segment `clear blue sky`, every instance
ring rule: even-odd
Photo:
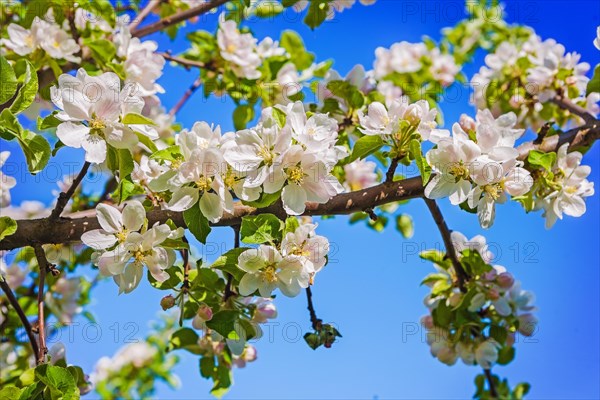
[[[381,235],[361,226],[349,226],[345,217],[321,222],[319,232],[335,243],[332,261],[319,276],[313,289],[318,316],[337,325],[344,336],[332,349],[311,350],[300,337],[310,326],[304,295],[293,299],[278,297],[279,316],[272,328],[272,335],[257,342],[259,360],[235,372],[235,383],[228,398],[286,398],[425,398],[429,399],[470,398],[474,392],[473,379],[481,370],[460,364],[449,368],[431,357],[422,332],[412,333],[425,309],[421,301],[427,291],[418,284],[433,267],[420,261],[413,250],[441,246],[438,233],[423,203],[416,200],[403,207],[415,219],[415,237],[406,242],[392,227]],[[531,398],[599,398],[599,285],[599,196],[587,198],[588,213],[582,218],[559,221],[552,230],[546,231],[540,214],[525,215],[517,204],[500,205],[493,229],[483,233],[474,216],[441,202],[450,227],[471,236],[482,232],[495,247],[496,263],[506,266],[524,285],[537,294],[539,330],[530,340],[518,339],[516,360],[508,367],[496,367],[493,371],[515,383],[526,380],[532,384]],[[440,28],[456,23],[463,6],[463,1],[433,2],[380,0],[371,8],[358,5],[312,32],[292,17],[249,24],[259,38],[269,35],[277,38],[283,28],[297,29],[320,60],[335,58],[335,68],[344,74],[357,62],[371,68],[375,48],[403,40],[418,41],[423,34],[438,38]],[[68,346],[68,360],[89,371],[100,356],[113,353],[135,329],[132,338],[143,338],[148,320],[156,316],[162,294],[143,283],[133,294],[118,296],[116,286],[109,281],[96,289],[92,309],[98,318],[101,338],[91,346],[83,338],[95,338],[97,327],[73,326],[73,342],[64,332],[61,340]],[[593,65],[600,60],[600,53],[591,44],[600,21],[600,7],[596,1],[508,1],[509,20],[532,25],[543,38],[552,37]],[[232,104],[218,100],[206,101],[198,94],[182,109],[178,120],[187,128],[200,119],[231,129]],[[184,384],[177,393],[161,385],[157,394],[159,398],[209,398],[210,383],[199,376],[196,356],[181,354],[183,360],[176,371]],[[23,177],[13,192],[14,204],[33,197],[48,202],[56,177],[49,172],[39,179]],[[162,100],[169,108],[194,80],[194,73],[168,67],[160,83],[169,91]],[[472,112],[465,95],[456,103],[442,104],[446,121],[453,121],[463,112]],[[217,246],[231,247],[232,231],[219,228],[209,238]],[[597,144],[583,160],[592,167],[591,181],[598,182],[599,153]],[[82,159],[79,152],[63,148],[57,163]],[[154,35],[162,50],[182,51],[182,44],[175,46],[165,38]],[[194,27],[213,30],[217,17],[211,15]],[[14,161],[23,161],[19,151],[2,141],[2,148],[13,149]],[[216,256],[214,246],[203,250],[206,259],[213,260]],[[480,64],[465,69],[470,77]]]

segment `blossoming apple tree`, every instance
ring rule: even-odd
[[[182,351],[199,358],[200,375],[213,381],[212,394],[222,396],[232,384],[232,370],[256,359],[256,349],[247,342],[261,334],[260,324],[278,316],[273,297],[307,295],[311,331],[304,336],[310,348],[330,347],[341,333],[318,317],[311,298],[317,275],[327,267],[330,245],[310,217],[350,214],[350,221],[383,231],[391,217],[405,238],[412,236],[412,219],[400,210],[407,199],[421,199],[427,204],[446,249],[423,251],[421,257],[432,262],[433,271],[422,282],[431,289],[425,300],[428,313],[422,320],[432,355],[447,365],[461,361],[478,367],[475,398],[521,398],[530,390],[527,383],[512,384],[492,373],[494,365],[511,363],[515,356],[515,334],[532,335],[537,324],[533,297],[505,267],[491,264],[493,258],[481,234],[470,239],[448,227],[437,203],[440,198],[478,217],[482,229],[493,229],[496,208],[508,201],[519,202],[527,213],[543,213],[548,229],[565,217],[581,217],[586,211],[585,198],[595,193],[582,157],[599,137],[600,65],[594,68],[553,40],[540,37],[530,28],[486,16],[502,9],[496,2],[468,3],[466,19],[444,30],[438,42],[425,37],[421,43],[397,42],[390,47],[376,49],[372,70],[357,64],[345,77],[332,69],[332,61],[319,61],[294,31],[283,31],[278,39],[256,37],[244,22],[249,18],[268,18],[284,12],[301,13],[306,24],[313,29],[354,5],[355,1],[241,0],[153,0],[114,6],[106,0],[68,2],[52,1],[2,2],[0,122],[0,139],[19,143],[31,174],[40,173],[63,147],[81,148],[82,170],[59,183],[55,201],[48,207],[34,200],[13,206],[9,192],[19,183],[11,174],[0,172],[0,252],[1,399],[77,398],[93,389],[105,397],[138,397],[152,394],[156,379],[177,384],[171,369]],[[160,307],[171,312],[146,339],[98,361],[95,372],[68,363],[64,345],[46,346],[49,330],[65,327],[78,315],[94,320],[86,309],[98,281],[111,278],[124,296],[143,284],[164,292]],[[227,96],[235,102],[233,133],[205,121],[176,124],[177,112],[198,88],[204,96]],[[438,102],[446,87],[469,80],[476,108],[442,129]],[[161,105],[161,95],[170,89],[158,83],[168,61],[168,67],[195,70],[198,78],[170,112]],[[219,226],[231,228],[234,246],[209,265],[193,254]],[[195,29],[184,37],[178,30],[210,12],[219,23],[215,32]],[[160,31],[187,47],[177,55],[144,38]],[[82,182],[92,167],[107,179],[104,191],[83,190]],[[467,78],[461,71],[478,49],[488,53],[477,75]],[[420,175],[405,178],[396,172],[398,165],[417,165]],[[90,264],[98,277],[89,282],[77,271]],[[0,166],[9,162],[9,151],[1,151]],[[531,142],[522,138],[527,129],[536,134]],[[600,49],[600,28],[594,45]]]

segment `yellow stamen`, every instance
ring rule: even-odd
[[[297,166],[295,167],[289,168],[287,171],[288,180],[294,183],[299,185],[303,183],[304,177],[305,176],[304,172],[301,167]]]

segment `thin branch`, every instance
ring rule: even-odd
[[[23,310],[11,289],[8,284],[4,279],[0,277],[0,287],[6,295],[10,304],[15,310],[18,316],[22,323],[28,337],[34,356],[37,359],[39,352],[38,344],[33,331],[32,327]]]
[[[446,223],[442,213],[435,200],[424,197],[423,198],[430,212],[431,213],[441,235],[445,246],[447,255],[451,261],[457,276],[459,288],[464,292],[466,292],[465,283],[468,277],[459,260],[451,237],[451,232]]]
[[[495,399],[498,398],[498,394],[494,383],[492,374],[490,369],[484,369],[484,373],[486,377],[489,387],[490,391],[490,395]]]
[[[392,182],[394,178],[395,172],[398,166],[399,159],[395,156],[392,160],[388,170],[386,173],[386,182]]]
[[[587,123],[595,121],[597,119],[589,111],[582,107],[574,103],[567,97],[561,95],[557,95],[549,101],[557,105],[561,108],[570,112],[571,113],[576,115],[580,117]]]
[[[137,28],[154,10],[161,2],[161,0],[150,0],[146,6],[140,12],[137,16],[133,18],[133,19],[129,25],[129,30],[133,32]]]
[[[404,200],[421,197],[424,190],[422,181],[420,177],[414,177],[405,180],[383,183],[363,190],[339,194],[323,204],[308,202],[303,215],[309,216],[328,215],[346,215],[362,211],[368,208]],[[81,235],[87,231],[101,228],[97,219],[95,210],[88,210],[69,215],[69,217],[52,220],[46,218],[17,221],[17,230],[14,234],[4,238],[0,243],[0,250],[11,250],[29,245],[32,241],[42,244],[60,244],[80,242]],[[225,226],[240,225],[243,216],[263,214],[268,213],[278,215],[286,215],[282,202],[278,201],[270,206],[260,209],[236,203],[233,213],[225,213],[219,221],[210,225],[214,226]],[[156,209],[147,213],[150,227],[157,222],[164,223],[170,218],[177,227],[186,227],[182,212]]]
[[[49,219],[53,220],[58,219],[71,198],[74,194],[77,188],[87,173],[89,168],[91,164],[86,161],[83,165],[81,170],[77,176],[73,181],[70,187],[67,192],[61,192],[57,201],[56,205],[49,218]]]
[[[183,66],[187,69],[194,68],[209,69],[207,64],[197,61],[189,60],[183,57],[173,56],[170,53],[165,52],[161,53],[156,53],[161,56],[166,60],[174,62]]]
[[[44,292],[46,273],[51,264],[47,260],[44,250],[41,245],[37,244],[33,246],[39,269],[39,281],[37,298],[38,306],[38,335],[39,343],[37,363],[38,365],[44,363],[47,352],[45,325],[45,313]]]
[[[227,301],[227,300],[236,293],[232,291],[233,275],[229,273],[226,273],[227,277],[227,281],[224,293],[223,301]],[[232,228],[234,232],[234,248],[240,248],[240,225],[233,225]]]
[[[186,91],[177,103],[169,112],[169,116],[175,116],[185,104],[197,89],[201,86],[202,82],[201,78],[199,76],[194,82]]]
[[[213,0],[206,3],[202,3],[197,6],[164,18],[152,24],[133,30],[131,34],[135,37],[143,37],[162,30],[168,27],[204,14],[215,8],[220,6],[229,1],[230,0]]]
[[[312,323],[312,328],[317,331],[321,330],[322,326],[322,320],[317,317],[314,307],[312,299],[312,292],[310,286],[306,288],[307,302],[307,309],[309,310],[311,325]]]

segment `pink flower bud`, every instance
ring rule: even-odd
[[[197,312],[198,317],[204,321],[209,321],[213,318],[213,313],[212,308],[207,305],[203,303],[199,307],[198,311]]]
[[[500,295],[497,289],[494,288],[490,288],[487,293],[487,297],[491,300],[493,301],[499,299]]]
[[[443,363],[448,365],[452,365],[455,364],[458,356],[454,348],[448,347],[444,347],[439,350],[439,351],[437,355],[438,360]]]
[[[496,277],[496,281],[499,286],[504,289],[509,289],[513,286],[514,282],[514,278],[511,273],[505,272],[503,273],[502,273]]]
[[[160,305],[164,311],[165,311],[175,306],[175,299],[172,295],[168,295],[164,297],[163,297],[160,302]]]
[[[476,127],[476,123],[475,120],[466,114],[462,114],[460,117],[459,122],[460,127],[466,132],[473,131],[475,131]]]
[[[434,327],[433,319],[431,315],[426,315],[421,318],[421,322],[422,326],[429,330],[433,329]]]
[[[519,323],[519,327],[518,331],[525,336],[532,336],[535,332],[538,321],[536,317],[532,314],[528,313],[527,314],[523,314],[518,317]]]
[[[515,341],[515,333],[509,333],[507,336],[506,342],[506,346],[511,347],[514,345]]]

